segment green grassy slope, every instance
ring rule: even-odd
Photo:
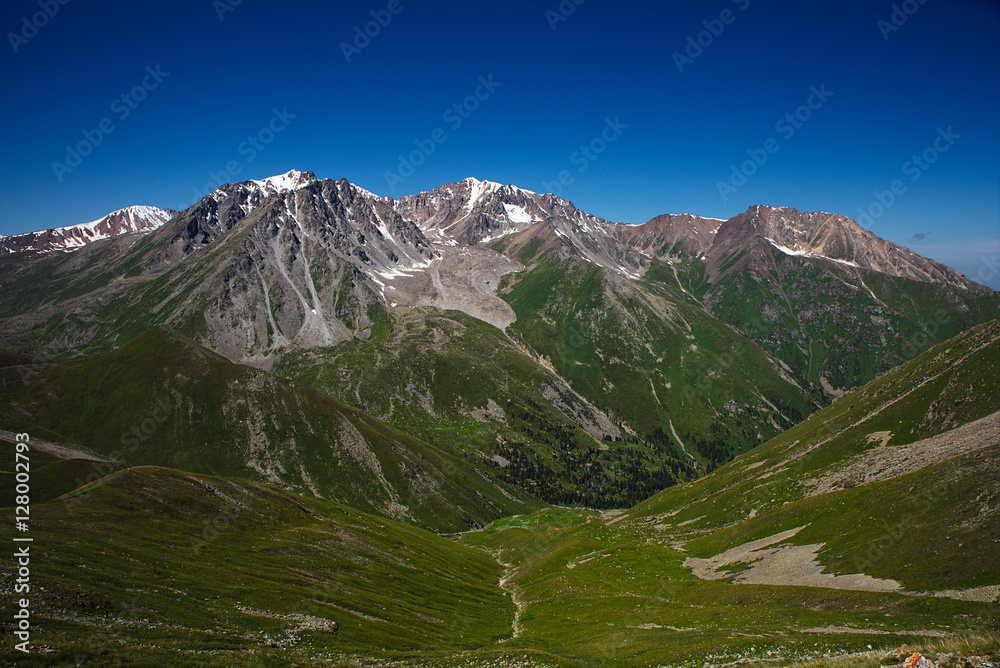
[[[1000,440],[983,427],[963,452],[930,465],[917,461],[908,472],[809,494],[858,457],[916,446],[996,413],[1000,382],[993,370],[1000,357],[1000,322],[990,322],[948,341],[837,401],[801,424],[699,480],[668,489],[627,512],[550,508],[497,520],[486,528],[447,539],[319,499],[309,499],[253,482],[146,467],[126,469],[36,508],[31,516],[38,558],[37,634],[55,653],[34,656],[27,665],[61,665],[71,660],[113,665],[186,665],[335,665],[390,662],[400,666],[589,666],[718,665],[741,661],[794,662],[877,648],[932,642],[940,637],[990,632],[1000,620],[1000,603],[935,596],[935,592],[999,585]],[[802,585],[800,571],[790,567],[781,584],[742,584],[732,581],[753,571],[747,562],[729,564],[715,581],[696,578],[689,562],[797,527],[805,528],[776,547],[819,544],[818,563],[829,574],[863,573],[900,582],[902,592],[847,590]]]
[[[578,425],[598,424],[597,412],[565,388],[562,382],[497,329],[460,312],[425,309],[401,309],[377,322],[370,339],[345,341],[332,348],[286,354],[275,371],[318,388],[427,441],[491,468],[491,475],[517,485],[546,502],[603,507],[627,507],[672,484],[696,476],[695,468],[667,441],[648,444],[619,431],[617,426],[609,423],[594,437]]]
[[[637,506],[632,512],[649,516],[667,509],[684,508],[676,516],[679,522],[700,517],[705,518],[694,526],[723,526],[755,509],[760,513],[803,498],[812,488],[810,482],[874,447],[868,435],[891,431],[890,446],[904,446],[1000,411],[1000,377],[994,372],[1000,360],[1000,321],[990,321],[937,346],[865,386],[852,391],[804,421],[704,479],[657,496]]]
[[[691,291],[699,296],[715,316],[734,326],[789,365],[797,380],[827,387],[840,391],[864,385],[879,375],[967,329],[1000,316],[1000,292],[971,293],[948,286],[928,283],[847,267],[830,262],[820,264],[773,250],[773,269],[733,272],[710,284],[696,268],[680,270],[692,282]],[[666,274],[659,279],[668,287],[676,287],[674,276]]]
[[[504,297],[516,311],[517,321],[509,328],[529,346],[551,360],[552,365],[577,391],[645,439],[661,443],[712,468],[757,445],[801,420],[814,408],[807,392],[783,378],[772,361],[757,345],[699,309],[658,291],[654,281],[637,284],[585,262],[557,262],[541,259],[529,270],[509,281]]]
[[[487,555],[422,530],[322,500],[311,499],[242,479],[223,479],[149,466],[120,471],[74,494],[83,500],[75,505],[60,500],[34,505],[31,520],[31,605],[34,647],[45,646],[55,651],[22,656],[6,641],[0,653],[15,665],[228,666],[326,665],[356,654],[404,657],[419,653],[451,652],[488,645],[510,634],[514,606],[496,585],[501,569]],[[11,556],[0,559],[5,574],[13,571]],[[5,522],[12,522],[12,511],[4,510]]]
[[[995,605],[898,594],[788,586],[757,585],[698,580],[684,564],[690,553],[681,548],[688,534],[661,529],[654,525],[585,511],[568,512],[556,509],[499,522],[462,540],[497,553],[499,559],[513,564],[512,581],[522,607],[520,637],[508,643],[510,651],[535,650],[574,660],[575,665],[637,666],[726,664],[744,660],[792,662],[851,652],[918,642],[928,633],[946,635],[988,630],[998,617]]]
[[[165,330],[156,328],[112,353],[92,360],[52,363],[39,373],[21,375],[16,368],[1,369],[0,402],[4,423],[43,439],[80,445],[125,463],[166,466],[215,475],[233,475],[279,484],[298,492],[333,499],[358,508],[438,530],[457,530],[486,523],[496,517],[537,507],[525,494],[506,490],[466,462],[341,403],[321,392],[249,367],[234,364]]]
[[[49,501],[72,491],[86,483],[91,482],[123,468],[123,465],[115,463],[101,463],[85,459],[62,459],[44,452],[37,452],[31,457],[30,484],[31,497],[34,503],[41,503]],[[10,442],[0,440],[0,448],[4,448],[3,466],[0,470],[0,507],[9,507],[15,505],[16,487],[17,483],[13,458]]]

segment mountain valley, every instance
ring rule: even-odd
[[[22,665],[158,665],[180,651],[189,665],[630,666],[871,661],[904,644],[997,652],[1000,597],[1000,293],[871,233],[846,216],[759,205],[726,221],[672,213],[636,226],[603,220],[558,197],[472,178],[396,199],[294,169],[272,178],[224,185],[184,211],[131,206],[92,223],[0,239],[0,416],[8,453],[18,432],[32,438],[33,635],[48,648]],[[0,471],[7,515],[16,485],[12,454]]]

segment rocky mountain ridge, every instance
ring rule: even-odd
[[[705,252],[713,276],[738,270],[741,266],[738,262],[722,270],[722,265],[737,252],[749,250],[762,241],[783,254],[815,260],[831,261],[846,266],[927,283],[938,283],[966,290],[977,290],[981,287],[956,271],[940,263],[918,255],[908,249],[876,236],[846,216],[821,212],[802,212],[790,207],[774,207],[758,205],[749,208],[746,212],[726,221],[719,227],[711,245]]]
[[[129,206],[129,207],[112,212],[96,220],[86,223],[55,228],[4,237],[0,237],[0,254],[27,253],[33,254],[74,251],[93,242],[126,234],[147,233],[160,227],[176,214],[176,211],[149,206]]]
[[[439,364],[451,365],[468,341],[450,344],[438,325],[426,326],[433,314],[457,310],[497,328],[501,334],[642,443],[659,442],[696,466],[712,467],[781,430],[844,391],[868,381],[934,343],[998,315],[1000,295],[939,264],[875,237],[845,217],[760,206],[726,221],[683,214],[657,217],[640,226],[611,222],[583,212],[564,199],[473,178],[398,200],[376,195],[345,180],[334,181],[294,170],[272,178],[225,185],[140,238],[112,237],[70,253],[0,256],[0,276],[18,288],[0,296],[0,339],[7,348],[48,356],[84,356],[108,352],[153,327],[167,327],[235,362],[271,370],[288,355],[343,346],[386,346],[377,371],[391,376],[385,395],[416,401],[415,387],[436,388]],[[424,328],[435,347],[419,353],[429,372],[416,384],[402,380],[393,362],[415,345],[425,346]],[[349,384],[324,380],[324,387],[346,403],[363,403]],[[487,398],[460,396],[454,414],[463,416]],[[365,406],[387,422],[395,409],[369,398]],[[439,409],[417,402],[412,409],[437,424]]]
[[[445,246],[490,246],[502,238],[508,255],[533,243],[558,247],[560,257],[576,257],[637,280],[645,273],[652,259],[707,261],[711,282],[745,267],[759,265],[771,251],[815,261],[832,261],[841,265],[929,283],[939,283],[965,290],[978,290],[982,288],[953,269],[872,234],[846,216],[821,212],[802,212],[790,207],[752,206],[745,212],[726,220],[683,214],[662,214],[640,225],[611,222],[581,211],[570,202],[551,194],[540,194],[514,186],[471,178],[398,199],[378,196],[358,186],[344,182],[359,198],[380,203],[419,228],[428,243]],[[207,244],[273,197],[280,197],[321,182],[312,171],[292,170],[284,174],[222,186],[192,207],[198,222],[190,229],[182,256]],[[154,231],[179,212],[147,206],[132,206],[89,223],[0,238],[0,253],[35,253],[76,250],[92,242],[124,234]]]

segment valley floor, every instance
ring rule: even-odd
[[[393,526],[347,509],[338,512],[314,502],[309,511],[322,521],[284,519],[288,529],[271,539],[272,524],[255,533],[248,527],[239,528],[240,542],[224,534],[201,555],[211,562],[192,573],[183,553],[170,574],[154,568],[145,582],[114,583],[96,548],[128,541],[131,559],[146,553],[145,541],[157,541],[134,528],[117,537],[94,541],[78,534],[63,542],[49,532],[56,526],[42,510],[40,543],[48,546],[44,559],[58,562],[66,550],[84,554],[76,586],[70,572],[51,582],[51,563],[40,568],[44,604],[33,623],[33,653],[26,658],[3,649],[12,666],[98,665],[285,666],[431,666],[473,668],[660,666],[722,666],[743,664],[851,667],[886,665],[890,651],[904,647],[934,659],[941,653],[961,653],[972,662],[943,664],[989,668],[996,665],[1000,636],[995,631],[1000,605],[930,595],[739,582],[737,561],[717,562],[711,579],[693,575],[687,543],[706,533],[685,522],[669,528],[661,519],[635,513],[553,508],[496,521],[485,529],[442,538],[412,530],[406,541],[430,540],[407,559],[432,566],[439,557],[463,562],[481,579],[483,599],[467,599],[473,590],[428,590],[436,578],[453,579],[461,570],[426,572],[407,586],[385,569],[393,559]],[[331,528],[341,535],[360,529],[380,547],[360,551],[357,559],[328,548],[312,547],[311,576],[327,582],[328,599],[272,573],[268,554],[301,537],[317,547]],[[119,487],[155,495],[177,494],[183,487],[205,485],[245,503],[244,517],[260,511],[253,492],[220,491],[214,479],[131,468],[116,475]],[[366,635],[404,626],[416,621],[415,635],[397,634],[403,641],[361,651]],[[388,592],[402,586],[409,601],[369,601],[376,589]],[[420,649],[406,650],[436,625],[443,633]],[[242,576],[234,580],[216,569],[232,558]],[[795,531],[747,547],[756,549],[794,539]],[[389,559],[388,565],[363,564],[370,558]],[[339,579],[326,571],[330,567],[347,571]],[[457,587],[476,586],[464,577]],[[464,633],[474,644],[462,648]],[[101,535],[101,522],[88,528]],[[900,665],[911,655],[897,653]],[[280,570],[301,571],[288,563]],[[356,535],[347,542],[361,548]],[[262,555],[256,566],[249,555]]]

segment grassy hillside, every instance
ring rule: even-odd
[[[632,512],[649,515],[670,509],[683,508],[675,517],[680,521],[703,517],[695,526],[722,526],[756,508],[759,514],[805,497],[816,488],[817,481],[884,442],[890,451],[942,433],[986,417],[1000,409],[1000,377],[994,372],[1000,357],[1000,321],[990,321],[937,346],[861,388],[852,391],[798,425],[704,479],[657,496],[636,507]],[[992,430],[979,429],[984,445],[992,445]]]
[[[701,299],[713,315],[735,327],[787,364],[800,384],[811,383],[833,393],[863,385],[883,373],[967,329],[1000,316],[1000,292],[971,293],[948,286],[890,276],[886,274],[847,267],[831,262],[821,264],[774,250],[772,269],[734,272],[711,284],[697,267],[681,269],[682,279],[689,281],[690,291]],[[648,276],[674,289],[677,285],[673,275],[664,271]]]
[[[29,666],[99,665],[144,666],[255,666],[340,664],[341,659],[357,654],[397,657],[458,651],[490,644],[510,634],[514,606],[496,585],[501,570],[489,556],[428,532],[326,501],[311,499],[247,480],[219,478],[153,467],[138,467],[120,471],[74,494],[85,497],[75,506],[65,498],[33,506],[31,519],[32,645],[53,651],[22,656],[6,641],[1,651],[8,665]],[[7,554],[0,560],[5,574],[13,572],[13,560]],[[13,512],[4,509],[5,522],[12,522]]]
[[[823,664],[829,657],[908,645],[950,645],[969,635],[974,648],[997,650],[1000,509],[1000,380],[993,371],[1000,356],[1000,321],[964,333],[831,404],[806,421],[699,480],[668,489],[626,512],[553,507],[508,517],[449,539],[339,505],[253,482],[151,467],[128,468],[33,509],[35,633],[54,653],[33,655],[25,666],[89,662],[101,665],[382,665],[445,667],[719,665],[746,661]],[[81,375],[94,386],[122,370],[105,364],[99,376]],[[41,471],[57,462],[40,456]],[[9,556],[0,565],[11,573]]]
[[[711,470],[798,422],[814,409],[810,393],[784,378],[777,363],[752,342],[699,309],[654,289],[655,283],[637,284],[588,263],[540,259],[530,270],[510,280],[504,297],[516,311],[517,321],[509,328],[526,344],[550,360],[554,367],[578,392],[645,439],[690,456]]]
[[[286,354],[275,371],[318,388],[427,441],[491,469],[491,475],[517,485],[547,502],[602,507],[627,507],[668,486],[698,475],[693,465],[667,441],[649,442],[629,435],[570,390],[565,383],[496,328],[454,310],[444,313],[430,309],[399,309],[379,322],[369,340],[345,341],[332,348]]]
[[[353,507],[437,530],[457,530],[484,524],[497,517],[538,507],[528,496],[491,479],[476,466],[395,429],[320,392],[253,368],[233,364],[167,330],[156,329],[136,338],[113,353],[90,360],[52,363],[27,375],[17,367],[1,368],[0,410],[6,424],[46,440],[76,444],[125,463],[166,466],[207,474],[245,477],[349,504]]]

